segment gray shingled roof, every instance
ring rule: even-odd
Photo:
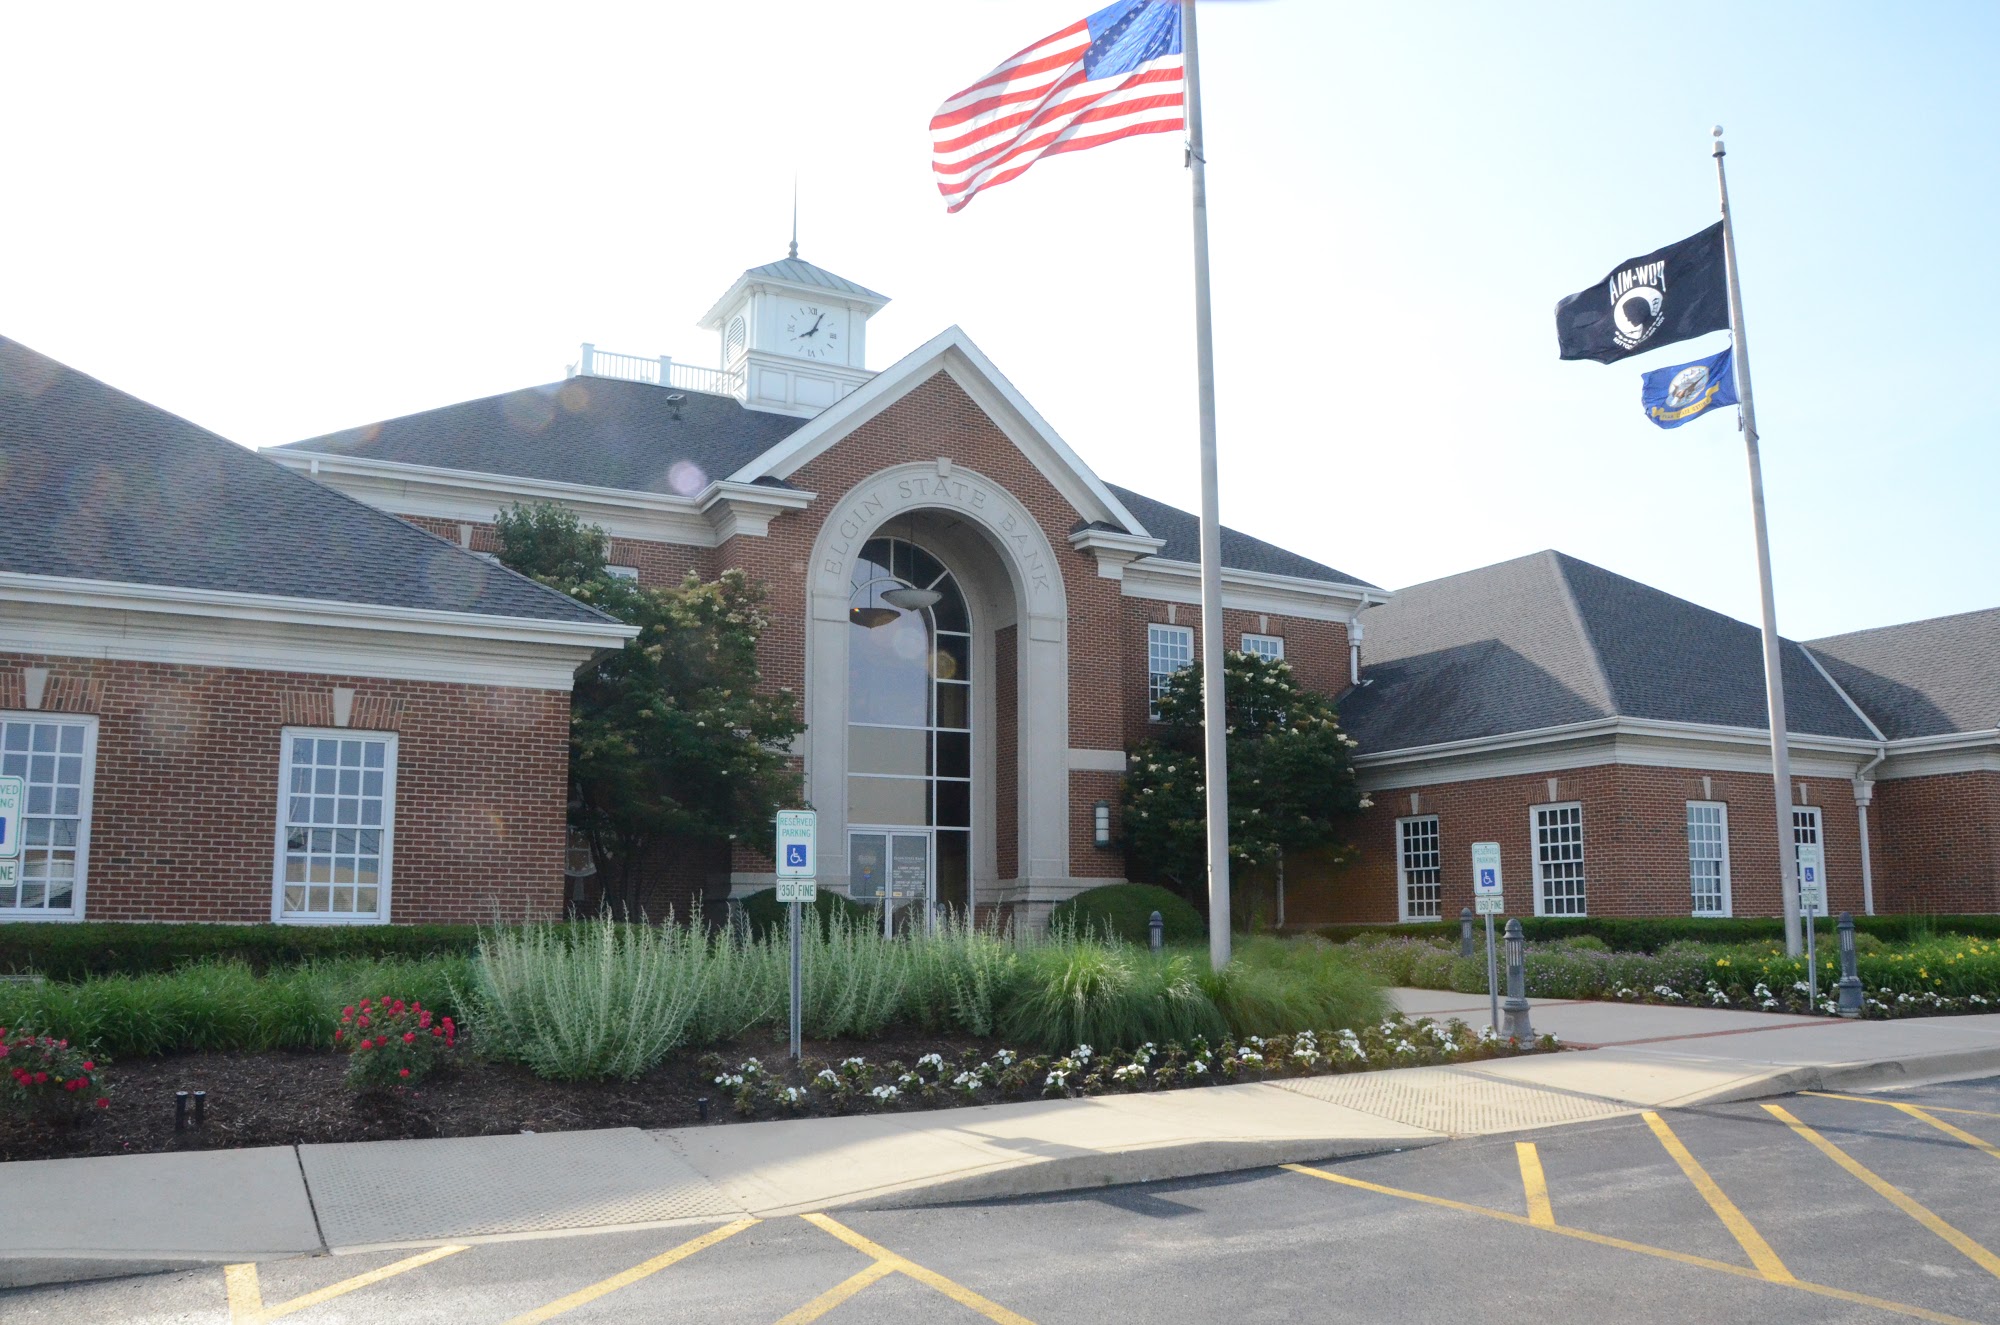
[[[747,409],[732,396],[663,389],[650,384],[595,377],[581,377],[448,406],[290,444],[288,449],[636,491],[694,496],[712,479],[725,477],[805,425],[807,419]]]
[[[40,575],[555,621],[599,623],[610,619],[553,590],[506,570],[8,339],[0,342],[0,571]]]
[[[1222,561],[1226,568],[1374,588],[1368,582],[1225,526],[1222,531]],[[1199,517],[1133,491],[1107,483],[1108,488],[1146,528],[1151,535],[1166,542],[1156,555],[1164,559],[1199,563]]]
[[[758,277],[823,288],[839,293],[887,303],[887,297],[798,257],[791,257],[747,270],[745,276]]]
[[[1546,551],[1412,587],[1362,615],[1364,685],[1341,699],[1342,719],[1366,753],[1485,738],[1617,716],[1768,730],[1758,629],[1559,552]],[[1793,733],[1871,739],[1867,727],[1794,642],[1783,653],[1789,728]]]
[[[1808,645],[1835,679],[1891,739],[1985,731],[2000,727],[2000,609],[1990,609],[1811,640]]]

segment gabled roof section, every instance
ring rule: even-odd
[[[805,419],[747,409],[732,396],[665,390],[651,384],[596,377],[581,377],[443,407],[289,444],[281,449],[694,498],[715,477],[728,474],[805,425]]]
[[[1367,589],[1380,587],[1226,526],[1221,531],[1223,566],[1229,569],[1315,580]],[[1161,559],[1198,563],[1200,559],[1200,517],[1115,484],[1106,487],[1141,521],[1152,537],[1163,540],[1163,545],[1154,555]]]
[[[26,575],[564,623],[604,624],[610,617],[293,472],[245,448],[23,346],[0,337],[0,572]]]
[[[1402,590],[1388,603],[1364,613],[1363,686],[1342,699],[1344,721],[1369,754],[1492,737],[1615,717],[1767,731],[1760,632],[1751,626],[1567,555],[1546,551]],[[1797,643],[1786,641],[1782,652],[1791,732],[1870,741],[1873,734]]]
[[[953,378],[1079,513],[1084,521],[1106,521],[1142,537],[1150,531],[1081,459],[960,328],[953,325],[924,344],[727,476],[737,482],[785,479],[940,371]]]
[[[1807,644],[1829,672],[1891,740],[1988,731],[2000,727],[2000,609],[1988,609],[1827,637]]]

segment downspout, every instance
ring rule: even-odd
[[[1887,752],[1886,743],[1879,746],[1874,757],[1856,773],[1853,783],[1858,819],[1865,915],[1871,916],[1875,914],[1869,822],[1869,808],[1872,802],[1873,782],[1870,774],[1886,760]]]
[[[1361,686],[1361,644],[1364,632],[1360,619],[1361,613],[1373,603],[1364,591],[1361,602],[1347,622],[1350,656],[1350,687]]]

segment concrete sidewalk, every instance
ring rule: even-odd
[[[0,1165],[0,1285],[61,1281],[174,1265],[551,1233],[613,1230],[861,1205],[922,1205],[1200,1175],[1430,1144],[1448,1139],[1824,1087],[1855,1088],[2000,1073],[2000,1015],[1860,1023],[1718,1010],[1542,1001],[1532,1008],[1536,1028],[1594,1048],[1583,1052],[1148,1094],[645,1132],[631,1129],[20,1162]],[[1485,1023],[1486,1001],[1446,992],[1395,990],[1404,1011]]]

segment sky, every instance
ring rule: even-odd
[[[1622,262],[1702,229],[1718,216],[1709,127],[1725,124],[1782,631],[1799,638],[1999,605],[2000,361],[2000,7],[1988,3],[1644,5],[1215,0],[1200,6],[1224,522],[1391,589],[1551,546],[1751,622],[1758,590],[1742,438],[1726,414],[1660,432],[1640,414],[1640,372],[1721,349],[1721,333],[1608,366],[1557,360],[1552,305]],[[1174,134],[1056,158],[948,216],[929,177],[927,120],[938,103],[1016,50],[1082,16],[1090,0],[891,0],[563,5],[11,5],[0,8],[0,109],[8,194],[0,209],[0,332],[252,447],[559,379],[580,345],[713,364],[718,346],[693,324],[742,269],[784,256],[797,175],[800,255],[894,298],[869,327],[869,366],[882,369],[950,324],[960,324],[1100,476],[1192,510],[1199,505],[1188,181]]]

